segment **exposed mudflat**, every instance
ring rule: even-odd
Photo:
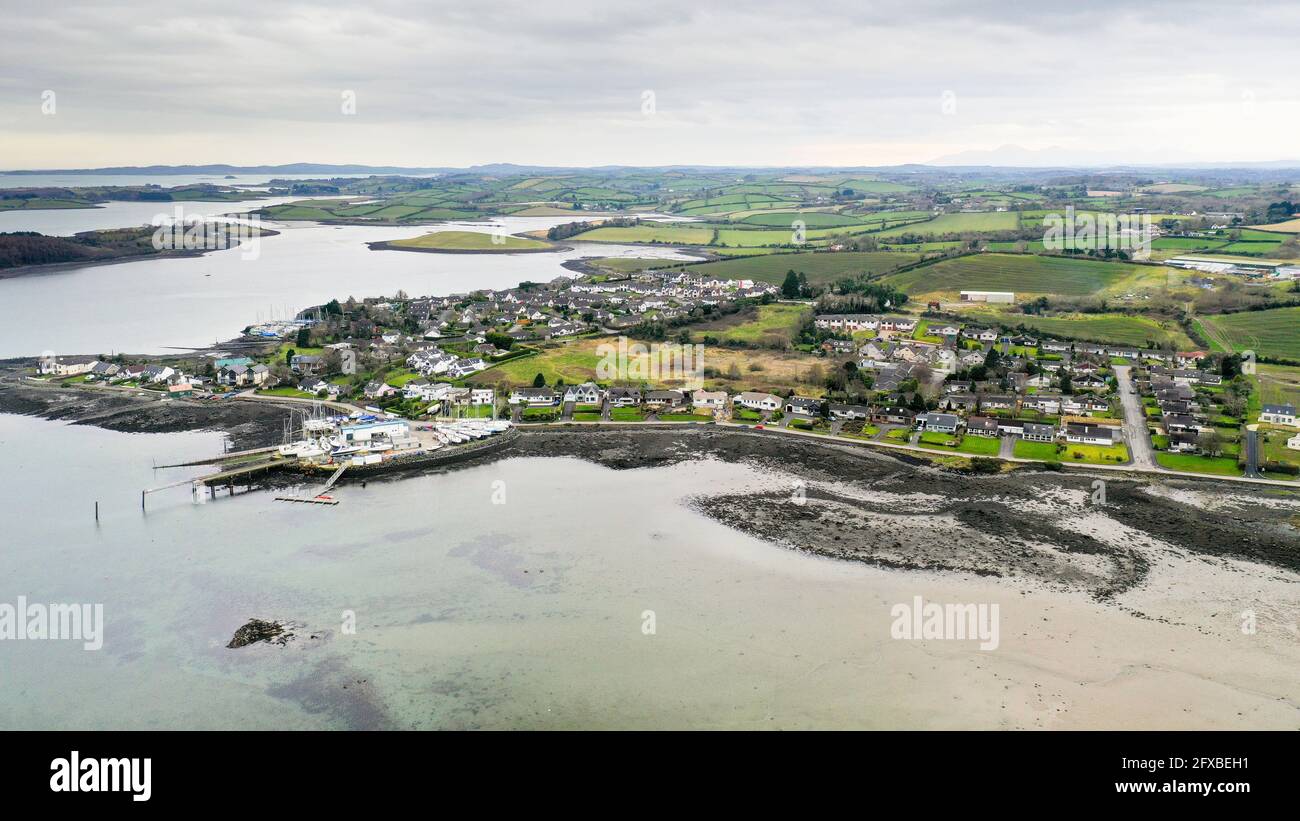
[[[154,395],[139,397],[134,392],[45,386],[15,380],[0,382],[0,413],[9,413],[96,426],[120,432],[152,432],[159,433],[210,430],[228,433],[236,450],[267,446],[282,442],[284,421],[290,416],[288,409],[267,403],[231,400],[212,401],[162,400]]]
[[[997,577],[1022,577],[1107,598],[1139,586],[1148,573],[1152,543],[1208,560],[1242,559],[1300,573],[1300,493],[1167,479],[1134,479],[1021,469],[998,475],[965,474],[858,447],[769,434],[714,429],[611,431],[526,430],[510,455],[575,456],[618,469],[665,465],[693,457],[743,461],[785,476],[789,491],[695,496],[689,502],[696,510],[733,528],[792,549],[892,568],[957,571]]]

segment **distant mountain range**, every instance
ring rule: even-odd
[[[656,166],[613,165],[585,167],[525,165],[509,163],[493,163],[462,168],[385,166],[306,163],[243,166],[226,164],[129,166],[71,169],[31,169],[0,171],[7,175],[216,175],[312,175],[324,177],[386,175],[423,176],[439,174],[469,173],[490,175],[553,174],[584,172],[624,173],[650,172],[823,173],[871,173],[980,170],[1111,170],[1116,171],[1150,169],[1183,170],[1236,169],[1261,171],[1300,168],[1300,159],[1257,162],[1192,162],[1176,163],[1070,150],[1059,147],[1031,149],[1016,145],[1005,145],[993,150],[969,150],[936,158],[928,163],[887,166],[730,166],[684,165]]]

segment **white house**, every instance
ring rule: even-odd
[[[1296,406],[1288,404],[1282,405],[1264,404],[1258,421],[1274,424],[1297,427]]]
[[[580,385],[572,385],[565,388],[563,402],[587,405],[597,405],[603,402],[604,393],[594,382],[587,382]]]
[[[1287,441],[1287,446],[1289,449],[1300,450],[1300,433],[1299,433]]]
[[[781,398],[772,394],[746,391],[738,394],[732,398],[733,405],[737,405],[752,410],[773,411],[780,410],[782,403]]]
[[[696,408],[717,409],[725,406],[729,395],[724,391],[716,391],[698,390],[693,392],[692,397],[692,405]]]

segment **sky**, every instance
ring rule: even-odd
[[[930,162],[1025,165],[1275,161],[1300,159],[1300,4],[1187,0],[1069,3],[909,0],[905,2],[585,2],[418,2],[375,0],[365,2],[165,4],[124,0],[91,3],[0,0],[0,169],[225,163],[244,165],[304,162],[446,167],[502,162],[571,166],[619,165],[872,166]]]

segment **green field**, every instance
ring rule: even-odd
[[[504,252],[526,250],[538,251],[551,249],[556,247],[543,241],[515,236],[463,231],[440,231],[409,239],[392,241],[390,245],[395,247],[451,251],[463,251]]]
[[[1208,338],[1227,350],[1240,351],[1253,350],[1257,356],[1300,361],[1300,307],[1289,307],[1258,311],[1248,311],[1232,314],[1200,316],[1199,325]]]
[[[910,225],[889,228],[879,233],[882,238],[910,234],[925,236],[1003,231],[1013,231],[1019,227],[1019,216],[1015,211],[996,212],[944,214],[930,220]]]
[[[992,324],[999,324],[1012,328],[1022,325],[1037,333],[1063,338],[1146,347],[1150,343],[1157,345],[1171,345],[1178,350],[1192,350],[1196,347],[1177,324],[1171,321],[1160,323],[1147,317],[1118,314],[1079,314],[1066,317],[1046,317],[1014,313],[985,312],[971,312],[973,318]]]
[[[808,306],[794,304],[771,304],[758,306],[754,314],[733,315],[715,324],[700,326],[692,336],[697,341],[705,336],[711,336],[722,342],[735,342],[747,344],[756,344],[768,339],[789,341],[800,326],[803,315],[811,310]]]
[[[1063,257],[986,253],[943,260],[885,278],[885,282],[909,293],[955,293],[961,290],[1010,291],[1019,294],[1057,294],[1077,296],[1088,295],[1112,287],[1125,280],[1147,273],[1147,268],[1129,263],[1094,261]]]
[[[848,276],[883,273],[920,260],[920,255],[898,252],[865,252],[775,254],[724,260],[693,265],[687,268],[691,273],[729,279],[750,279],[779,285],[783,282],[787,272],[792,269],[805,274],[810,284],[828,284]]]

